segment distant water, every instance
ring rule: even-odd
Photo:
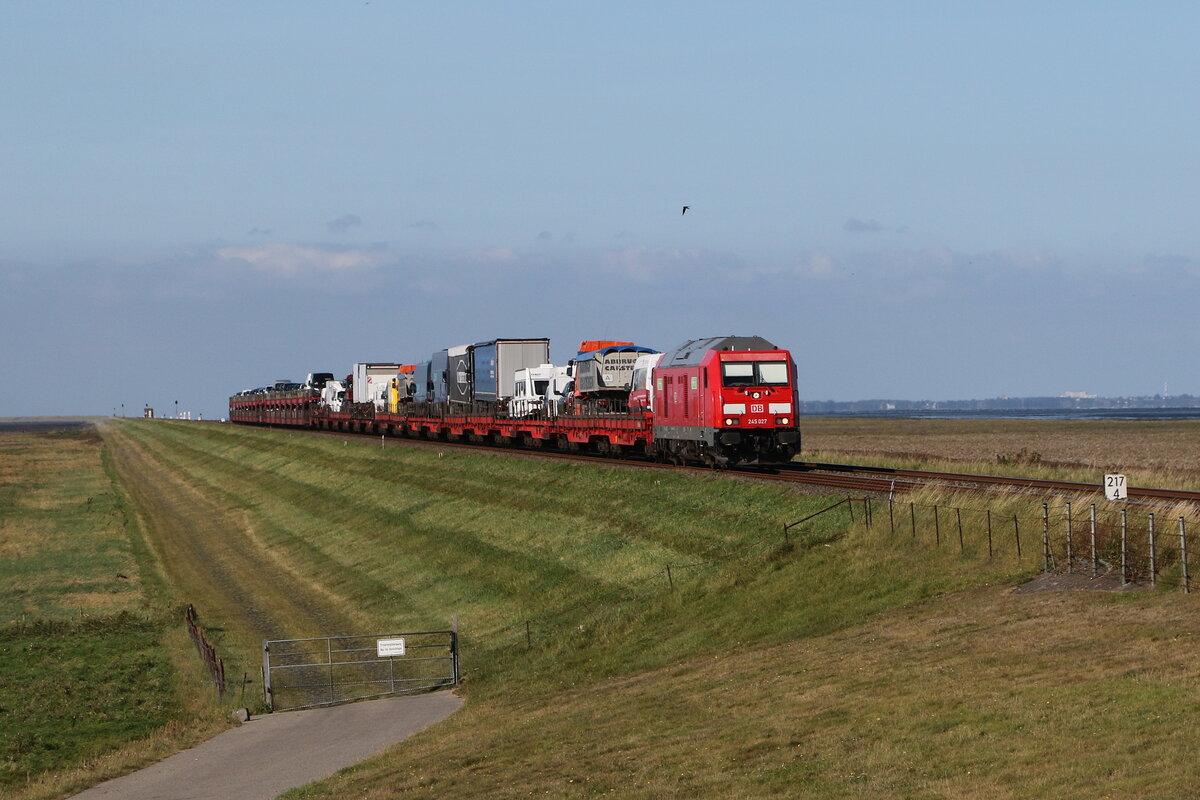
[[[803,414],[801,418],[882,418],[905,419],[1003,419],[1086,420],[1200,420],[1200,408],[1136,408],[1126,409],[1108,408],[1104,409],[1028,409],[994,410],[905,410],[820,413]]]

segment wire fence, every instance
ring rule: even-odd
[[[1082,508],[1067,501],[1043,502],[1040,515],[1006,509],[932,504],[847,496],[798,520],[782,525],[780,535],[764,534],[703,562],[665,563],[663,568],[619,589],[606,599],[582,601],[561,608],[553,613],[514,622],[495,631],[498,635],[520,633],[527,649],[532,649],[537,634],[569,621],[577,622],[582,615],[598,620],[597,605],[608,611],[618,605],[655,599],[695,571],[764,556],[783,558],[799,550],[833,543],[861,525],[859,529],[896,540],[903,536],[919,547],[954,550],[965,557],[994,562],[1007,560],[1019,567],[1038,566],[1045,573],[1109,579],[1109,583],[1155,585],[1190,593],[1195,585],[1189,562],[1190,533],[1186,516],[1158,513],[1140,508],[1101,509],[1094,503]],[[809,524],[819,520],[826,523],[823,533]]]
[[[1044,502],[1039,516],[975,508],[897,502],[890,498],[887,503],[889,533],[927,540],[932,532],[934,547],[957,547],[961,553],[984,542],[988,558],[1015,558],[1017,565],[1040,563],[1043,572],[1098,577],[1111,576],[1126,584],[1136,583],[1173,586],[1188,594],[1194,586],[1188,556],[1189,541],[1188,520],[1184,515],[1165,515],[1139,508],[1100,509],[1094,502],[1081,509],[1070,501]]]
[[[185,620],[189,635],[209,672],[214,686],[219,696],[223,697],[226,689],[225,669],[223,660],[218,656],[215,648],[209,642],[202,627],[198,623],[198,614],[190,603],[185,610]]]

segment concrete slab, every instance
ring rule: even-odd
[[[257,717],[202,744],[129,775],[102,783],[73,797],[79,800],[271,800],[282,792],[328,776],[377,753],[455,712],[463,701],[447,691],[422,695],[390,698],[319,709],[281,713]]]

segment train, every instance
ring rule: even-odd
[[[310,373],[303,383],[281,381],[272,386],[240,391],[229,399],[229,421],[239,424],[299,428],[595,454],[722,467],[777,464],[792,460],[801,447],[795,363],[789,351],[757,336],[722,336],[689,340],[666,352],[624,341],[583,341],[567,366],[551,364],[549,338],[508,338],[444,348],[420,363],[357,363],[342,380],[329,373]]]

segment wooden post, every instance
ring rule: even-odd
[[[1048,503],[1043,503],[1043,557],[1044,562],[1043,567],[1043,571],[1048,574],[1051,570],[1051,564],[1052,558],[1050,549],[1049,532],[1049,526]]]
[[[1013,516],[1014,530],[1016,545],[1018,564],[1022,558],[1021,543],[1018,518],[1015,514]]]
[[[915,540],[916,536],[915,508],[914,503],[910,502],[910,513],[912,529],[912,536]]]
[[[894,509],[893,499],[889,496],[888,501],[889,521],[891,534],[894,538],[895,532]]]
[[[1156,585],[1156,575],[1157,569],[1156,565],[1155,538],[1155,517],[1153,512],[1148,513],[1148,543],[1150,566],[1150,581],[1152,585]]]
[[[1093,578],[1098,577],[1098,563],[1096,543],[1096,506],[1093,502],[1090,507],[1090,539],[1091,551],[1092,573]]]
[[[990,509],[986,509],[987,529],[988,545],[989,561],[993,556],[993,540],[992,521],[992,517]]]
[[[1067,568],[1068,575],[1073,572],[1073,530],[1072,509],[1071,502],[1066,502],[1066,546]]]
[[[1121,574],[1123,583],[1129,583],[1127,551],[1127,509],[1121,509]]]
[[[1179,516],[1179,529],[1180,545],[1184,593],[1190,593],[1190,581],[1187,555],[1185,522],[1184,517]]]
[[[531,622],[527,619],[526,626],[527,650],[531,650],[532,646],[531,626]]]
[[[670,565],[669,562],[666,566],[666,574],[668,578],[670,588],[673,589],[673,579]]]
[[[935,543],[937,547],[940,547],[940,529],[939,508],[935,503],[934,507],[935,535]]]
[[[961,509],[956,507],[956,518],[960,548],[960,554],[965,550],[963,532],[961,518]]]

